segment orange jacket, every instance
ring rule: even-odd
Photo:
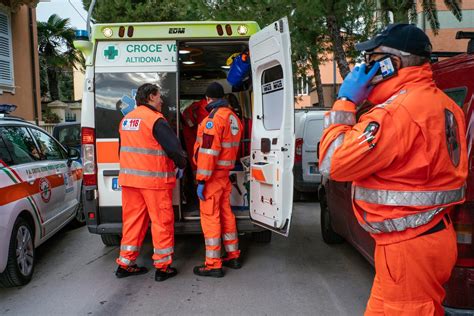
[[[206,109],[207,102],[206,99],[202,99],[202,100],[194,102],[182,113],[183,121],[183,134],[187,152],[189,157],[192,169],[196,171],[196,166],[193,160],[193,152],[194,146],[196,139],[198,126],[201,121],[206,118],[209,113]]]
[[[120,185],[138,188],[153,189],[169,189],[174,187],[176,180],[176,176],[174,163],[166,154],[162,147],[156,140],[153,135],[153,125],[159,119],[165,119],[163,115],[144,106],[139,106],[122,119],[119,130],[121,144],[120,151],[120,170],[119,181]]]
[[[197,166],[196,180],[201,181],[205,181],[210,178],[214,170],[231,170],[235,167],[235,162],[239,148],[242,131],[242,125],[236,114],[229,107],[220,107],[213,110],[199,125],[196,142],[194,148],[194,161]]]
[[[377,105],[360,117],[356,124],[356,108],[353,102],[338,100],[325,118],[325,128],[320,145],[320,167],[322,174],[336,181],[353,181],[352,201],[355,214],[361,226],[371,234],[379,244],[387,244],[409,239],[417,236],[437,224],[449,207],[464,202],[465,184],[467,173],[467,154],[465,132],[465,120],[462,110],[445,94],[434,85],[431,67],[427,64],[422,66],[402,68],[397,76],[376,86],[369,97],[369,101]]]

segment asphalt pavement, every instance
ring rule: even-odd
[[[249,236],[240,236],[240,243],[243,255],[243,268],[239,270],[225,270],[226,276],[220,279],[197,277],[191,272],[194,266],[202,263],[204,256],[204,243],[201,235],[176,237],[174,265],[179,271],[177,276],[164,282],[155,282],[151,258],[152,248],[150,236],[146,239],[138,262],[152,269],[147,274],[118,280],[114,275],[115,259],[118,254],[118,247],[104,247],[99,236],[90,234],[85,227],[77,229],[66,228],[37,249],[37,264],[33,279],[28,285],[20,288],[0,289],[0,315],[217,315],[221,314],[232,315],[362,315],[369,295],[374,272],[372,267],[357,251],[347,244],[329,246],[323,243],[320,233],[319,220],[319,202],[295,203],[291,232],[288,238],[274,234],[271,244],[260,244],[253,242]]]

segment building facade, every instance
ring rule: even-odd
[[[41,119],[40,81],[38,49],[35,6],[38,1],[18,1],[0,0],[0,104],[8,103],[17,105],[17,109],[13,114],[27,120],[38,123]]]

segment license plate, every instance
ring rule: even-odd
[[[112,178],[112,190],[117,191],[121,191],[121,188],[118,183],[118,178]]]

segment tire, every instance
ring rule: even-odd
[[[101,237],[102,241],[105,246],[119,246],[121,241],[121,236],[116,234],[102,234]]]
[[[82,194],[81,193],[80,201],[77,209],[75,218],[70,222],[70,226],[73,228],[78,228],[84,226],[86,223],[86,218],[83,206]]]
[[[20,216],[15,222],[10,240],[7,264],[3,273],[0,273],[0,285],[3,287],[13,287],[25,285],[30,282],[34,271],[35,259],[34,236],[33,231],[29,223]],[[17,258],[16,252],[20,251],[20,256]],[[19,241],[23,241],[20,245]]]
[[[320,200],[321,217],[320,220],[321,230],[323,241],[328,244],[339,244],[344,242],[343,237],[338,234],[333,230],[332,226],[330,213],[328,205],[326,195],[321,193]]]
[[[258,243],[270,243],[272,238],[272,231],[268,230],[264,230],[264,231],[257,232],[253,232],[252,235],[253,242],[254,241]]]

